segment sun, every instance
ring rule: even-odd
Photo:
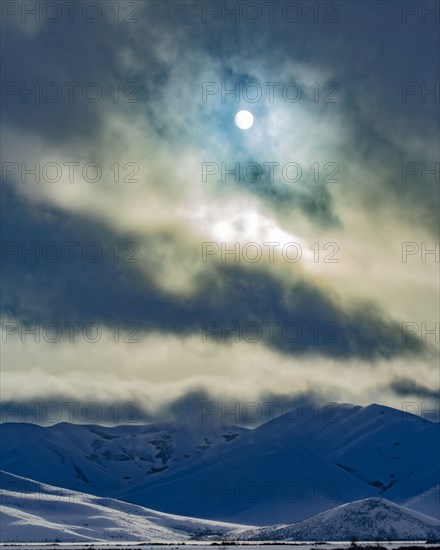
[[[246,110],[242,110],[238,112],[237,112],[234,120],[237,127],[243,130],[246,130],[252,127],[254,120],[252,113]]]

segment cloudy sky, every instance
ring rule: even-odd
[[[436,14],[425,13],[419,3],[391,1],[289,2],[241,2],[233,15],[234,3],[183,0],[99,2],[79,1],[78,6],[41,2],[35,15],[35,2],[5,2],[2,6],[3,47],[2,120],[2,400],[16,405],[57,402],[135,403],[140,416],[161,418],[206,400],[227,401],[307,400],[386,404],[400,408],[403,402],[438,404],[439,376],[439,36]],[[244,109],[254,115],[254,126],[243,131],[234,124],[234,115]]]

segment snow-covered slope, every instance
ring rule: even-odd
[[[381,498],[371,498],[339,506],[302,521],[284,525],[259,528],[246,531],[238,535],[239,539],[246,540],[280,540],[303,541],[343,541],[352,540],[371,541],[402,540],[436,541],[440,540],[440,522],[430,517],[408,509]]]
[[[109,498],[103,498],[52,486],[0,471],[1,486],[2,484],[1,499],[0,541],[5,542],[46,542],[117,541],[173,541],[212,536],[223,537],[227,535],[233,538],[246,527],[175,516],[158,512]]]
[[[408,508],[416,511],[433,517],[440,520],[440,485],[437,485],[422,493],[410,499],[405,502],[404,506]]]
[[[324,458],[377,489],[377,494],[402,504],[407,498],[408,491],[424,491],[440,482],[440,424],[428,421],[418,416],[384,406],[374,404],[364,407],[336,403],[334,406],[323,407],[318,411],[314,408],[301,408],[301,416],[294,422],[289,422],[287,418],[279,417],[261,427],[260,433],[275,433],[284,440],[293,439],[300,444],[304,444]]]
[[[231,447],[207,453],[191,463],[155,481],[145,483],[123,493],[124,500],[153,507],[163,511],[225,521],[263,525],[301,519],[344,502],[375,495],[376,489],[353,477],[344,470],[324,460],[317,454],[306,447],[298,445],[294,440],[281,440],[261,438],[256,433],[244,436]]]
[[[0,468],[39,481],[100,496],[108,496],[164,512],[207,519],[262,525],[301,520],[341,504],[373,497],[382,497],[404,506],[411,499],[407,506],[428,514],[437,514],[435,503],[420,509],[417,497],[440,483],[439,451],[440,425],[401,411],[378,405],[363,407],[346,404],[336,404],[325,408],[305,407],[272,420],[254,429],[169,423],[139,426],[133,425],[106,427],[63,423],[45,428],[30,424],[4,424],[0,426],[1,441]]]
[[[440,521],[379,498],[371,498],[336,507],[296,523],[259,528],[246,525],[237,525],[166,514],[109,498],[103,498],[51,486],[5,472],[0,472],[1,483],[4,488],[1,492],[1,504],[0,538],[1,542],[76,542],[109,541],[176,542],[190,539],[263,540],[329,541],[336,540],[440,540]]]
[[[13,473],[50,484],[103,496],[118,497],[123,489],[152,477],[157,477],[177,465],[203,453],[209,449],[232,441],[246,431],[242,428],[218,428],[209,430],[205,424],[204,431],[192,429],[185,425],[170,423],[143,425],[125,425],[110,427],[61,423],[48,427],[22,423],[6,423],[0,425],[0,439],[2,443],[0,454],[0,468]]]
[[[375,496],[388,497],[399,504],[407,499],[408,489],[422,492],[439,482],[439,425],[410,414],[377,405],[362,407],[345,404],[318,410],[313,407],[304,407],[296,413],[281,416],[244,435],[226,447],[207,452],[157,479],[151,479],[122,493],[122,499],[164,511],[226,521],[263,524],[301,520],[340,504]]]

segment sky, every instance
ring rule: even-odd
[[[440,100],[438,3],[389,1],[209,2],[187,0],[81,1],[77,3],[7,2],[2,3],[2,280],[2,420],[47,421],[49,407],[66,411],[67,403],[79,403],[74,421],[89,422],[83,406],[94,402],[103,421],[115,410],[134,410],[136,419],[187,418],[204,403],[330,402],[377,403],[400,408],[411,402],[416,413],[439,405],[439,261],[439,118]],[[254,126],[242,131],[233,121],[240,109],[253,113]]]

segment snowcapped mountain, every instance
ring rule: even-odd
[[[152,479],[122,492],[122,499],[168,512],[241,523],[266,524],[300,520],[338,505],[375,496],[387,498],[400,504],[438,484],[440,480],[439,431],[440,425],[401,411],[377,405],[362,407],[343,404],[320,409],[305,407],[291,413],[278,417],[243,435],[227,446],[209,451],[157,479]]]
[[[371,541],[401,540],[436,541],[440,540],[440,521],[428,516],[410,510],[381,498],[370,498],[339,506],[302,521],[285,525],[266,527],[248,530],[238,535],[240,540],[327,541],[346,541],[350,540]]]
[[[195,537],[200,538],[212,536],[219,538],[227,536],[234,538],[247,527],[182,517],[165,514],[109,498],[103,498],[52,486],[1,471],[0,475],[2,487],[1,496],[1,505],[0,538],[1,542],[46,542],[139,541],[181,541]]]
[[[313,409],[302,409],[302,415],[296,422],[287,422],[283,417],[279,417],[261,427],[261,432],[275,432],[284,440],[293,438],[296,442],[304,444],[322,457],[348,472],[353,476],[376,488],[381,496],[397,502],[402,503],[417,492],[421,492],[435,486],[439,481],[440,445],[436,442],[440,441],[440,424],[431,422],[420,417],[384,406],[374,404],[366,407],[353,406],[344,404],[326,407],[317,412]]]
[[[345,404],[319,408],[311,406],[289,412],[253,429],[238,427],[199,424],[191,427],[176,423],[108,427],[62,423],[49,427],[16,423],[0,424],[1,451],[0,468],[41,482],[98,496],[111,497],[166,513],[241,524],[264,525],[299,521],[346,503],[379,497],[440,519],[438,493],[434,490],[440,484],[440,425],[417,416],[379,405],[363,407]]]
[[[246,435],[228,448],[219,449],[215,452],[209,452],[159,479],[136,486],[122,493],[124,500],[144,505],[150,501],[154,508],[180,514],[186,509],[191,516],[261,525],[304,518],[341,503],[376,494],[376,489],[355,478],[344,470],[324,460],[316,453],[292,440],[277,439],[274,433],[270,438],[260,438],[258,433]]]
[[[53,485],[86,492],[101,496],[118,497],[122,489],[160,475],[167,470],[172,470],[177,465],[220,445],[229,443],[246,431],[242,428],[222,428],[215,430],[196,431],[183,424],[171,423],[144,425],[123,425],[111,427],[62,423],[47,427],[22,423],[5,423],[0,425],[0,439],[2,443],[0,454],[0,467],[5,470]]]

